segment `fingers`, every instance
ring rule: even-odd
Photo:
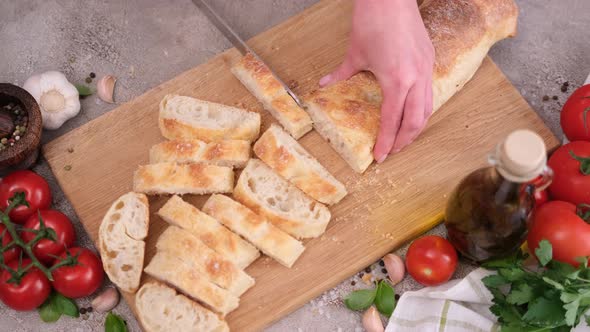
[[[382,80],[379,81],[383,92],[383,100],[381,108],[381,118],[379,132],[373,152],[375,160],[379,163],[383,162],[389,154],[393,147],[397,135],[400,128],[404,106],[408,92],[408,88],[400,84],[395,85],[386,83]]]
[[[351,56],[347,56],[342,64],[333,72],[325,76],[320,79],[319,84],[322,87],[335,83],[339,81],[346,80],[361,70],[355,66]]]
[[[409,91],[404,105],[403,116],[400,128],[395,139],[392,151],[394,153],[398,152],[413,141],[419,134],[422,130],[425,124],[425,82],[417,82]]]

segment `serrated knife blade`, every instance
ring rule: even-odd
[[[291,90],[285,82],[281,80],[279,76],[273,71],[271,67],[266,64],[247,44],[210,6],[205,0],[191,0],[218,30],[231,42],[233,46],[237,49],[244,55],[250,53],[259,61],[267,67],[283,88],[293,99],[300,107],[303,107],[302,103],[295,93]]]

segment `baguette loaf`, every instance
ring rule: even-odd
[[[194,206],[184,201],[178,196],[175,195],[170,198],[162,208],[158,211],[158,215],[167,222],[183,229],[198,237],[201,241],[221,255],[226,259],[234,262],[238,268],[243,269],[248,266],[259,257],[260,253],[256,248],[239,236],[229,230],[212,217],[202,212]]]
[[[275,125],[271,126],[254,145],[254,151],[258,157],[284,178],[292,183],[311,197],[325,204],[334,204],[340,201],[347,194],[345,186],[335,178],[312,156],[295,140],[291,137],[279,127]]]
[[[172,255],[177,257],[192,268],[196,272],[204,276],[210,281],[219,286],[229,291],[236,296],[240,296],[247,290],[254,285],[254,279],[240,269],[232,262],[226,259],[221,255],[217,253],[207,246],[196,237],[176,226],[169,226],[159,237],[156,245],[157,251],[165,251]]]
[[[303,244],[270,223],[264,218],[256,214],[251,210],[228,197],[223,195],[212,195],[207,201],[203,207],[203,211],[217,219],[223,224],[252,243],[264,253],[276,260],[283,265],[290,268],[302,253],[305,249]]]
[[[324,233],[331,216],[327,207],[307,197],[304,193],[277,174],[269,167],[257,159],[251,159],[241,174],[233,193],[234,198],[260,215],[266,217],[269,221],[282,230],[297,238],[303,238],[316,237]]]
[[[170,284],[192,298],[201,302],[208,307],[223,316],[224,316],[239,306],[239,299],[235,295],[211,282],[204,276],[193,269],[175,256],[165,251],[157,251],[150,262],[144,270],[149,275],[163,282]]]
[[[513,0],[448,0],[446,1],[425,1],[420,10],[425,25],[435,49],[435,61],[433,75],[433,111],[437,110],[467,83],[475,73],[493,44],[516,33],[518,10]],[[355,171],[360,173],[364,172],[373,161],[372,152],[378,132],[382,97],[380,88],[374,77],[366,73],[360,73],[345,81],[314,91],[304,97],[304,102],[317,130]]]
[[[231,193],[233,189],[234,179],[234,174],[232,168],[199,163],[189,164],[165,163],[160,163],[142,166],[134,173],[134,191],[149,194],[198,194],[221,193]]]
[[[104,269],[110,280],[124,292],[134,293],[139,286],[144,260],[145,239],[148,233],[149,223],[149,210],[147,196],[131,192],[118,198],[112,205],[104,217],[99,228],[99,247]]]
[[[260,128],[260,115],[255,112],[251,112],[238,108],[210,102],[184,96],[166,95],[160,103],[159,120],[159,125],[162,135],[168,139],[197,139],[208,142],[229,139],[253,141],[258,137]]]
[[[150,150],[150,164],[165,162],[188,163],[195,163],[200,162],[215,165],[228,167],[243,168],[250,157],[250,142],[242,140],[226,140],[208,143],[198,140],[175,140],[171,141],[166,141],[153,146]]]
[[[197,303],[180,294],[177,294],[175,290],[163,284],[156,282],[150,282],[142,286],[135,296],[135,303],[138,317],[142,325],[146,332],[176,332],[180,331],[195,332],[229,332],[229,328],[226,322],[221,319],[218,315],[206,309]]]
[[[248,53],[234,66],[230,70],[251,93],[262,103],[264,108],[272,114],[286,130],[297,140],[312,129],[312,122],[309,116],[288,94],[280,83],[266,66],[250,53]]]

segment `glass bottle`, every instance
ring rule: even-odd
[[[546,165],[547,157],[544,141],[534,132],[527,130],[518,130],[511,133],[488,158],[490,166],[476,170],[462,180],[453,192],[449,199],[445,213],[445,224],[449,240],[461,254],[473,261],[480,262],[509,255],[519,248],[526,238],[528,221],[534,206],[534,190],[544,190],[551,182],[554,172]],[[537,178],[534,185],[529,183]]]

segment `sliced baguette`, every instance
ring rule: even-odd
[[[166,141],[153,146],[150,150],[150,164],[165,162],[188,163],[195,163],[200,162],[215,165],[228,167],[243,168],[250,157],[250,142],[242,140],[226,140],[208,143],[198,140],[175,140],[171,141]]]
[[[268,68],[254,56],[249,52],[235,65],[231,69],[232,72],[249,91],[262,103],[264,108],[271,113],[288,132],[296,139],[301,137],[312,129],[312,121],[307,112],[297,105],[293,98],[288,95],[286,91]]]
[[[204,243],[228,260],[234,262],[238,268],[244,269],[260,256],[259,251],[252,245],[222,225],[215,219],[201,211],[191,204],[184,201],[178,196],[175,195],[170,198],[158,212],[158,215],[169,224],[177,226],[189,232],[197,237]]]
[[[159,118],[159,125],[162,135],[168,139],[197,139],[208,142],[229,139],[253,141],[258,137],[261,123],[260,115],[255,112],[251,112],[238,108],[210,102],[184,96],[166,95],[160,103]]]
[[[234,198],[268,220],[282,230],[297,238],[307,238],[319,236],[324,233],[331,216],[327,207],[306,196],[303,192],[277,174],[273,170],[258,159],[251,159],[241,174],[233,193]]]
[[[203,275],[199,273],[174,255],[164,251],[157,251],[150,262],[144,270],[149,275],[163,282],[166,282],[192,298],[201,302],[208,307],[223,316],[224,316],[239,306],[239,299],[230,292],[216,285],[210,281]]]
[[[247,290],[255,284],[254,279],[240,269],[232,262],[228,260],[210,248],[190,233],[175,226],[169,226],[159,237],[156,245],[157,251],[165,251],[177,257],[192,268],[196,272],[206,277],[212,282],[239,297]]]
[[[203,211],[212,216],[236,233],[243,237],[259,248],[262,252],[276,260],[283,265],[290,268],[302,253],[305,249],[303,244],[267,221],[264,217],[258,215],[248,208],[228,197],[223,195],[212,195],[207,201],[203,207]]]
[[[283,177],[292,183],[311,197],[325,204],[334,204],[340,201],[347,194],[346,187],[333,176],[312,156],[295,140],[279,127],[280,126],[272,125],[254,145],[254,151],[258,157]]]
[[[177,293],[174,289],[158,282],[150,282],[143,285],[137,293],[135,297],[135,304],[139,320],[146,332],[176,332],[180,331],[195,332],[229,332],[229,328],[226,322],[221,319],[218,315],[210,311],[197,303],[182,295]]]
[[[149,194],[198,194],[221,193],[231,193],[233,189],[234,179],[234,173],[232,168],[213,165],[208,165],[200,163],[184,164],[171,163],[167,162],[142,166],[134,173],[134,191]]]
[[[99,228],[99,247],[104,269],[110,280],[123,292],[134,293],[138,289],[143,268],[145,244],[144,240],[148,234],[149,222],[149,210],[147,196],[131,192],[118,198],[112,205],[104,217]]]

